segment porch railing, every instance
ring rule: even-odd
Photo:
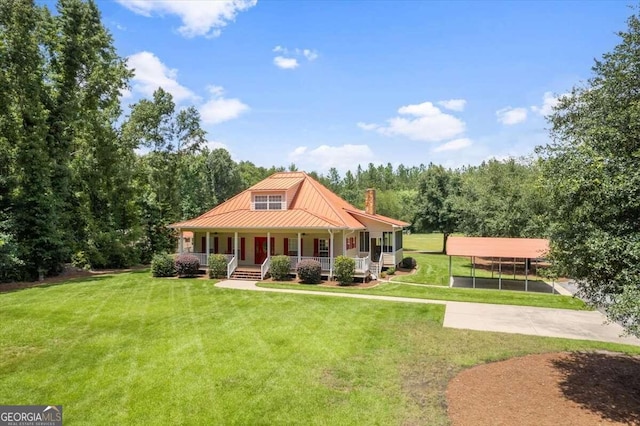
[[[355,262],[355,268],[356,272],[360,272],[360,273],[368,271],[370,268],[370,260],[369,256],[367,256],[363,258],[354,258]]]
[[[397,252],[388,252],[382,253],[381,259],[381,263],[386,266],[394,266],[398,264],[402,259],[403,255],[403,249],[401,248],[397,250],[395,251]]]
[[[302,256],[300,260],[314,260],[318,261],[321,265],[321,271],[329,271],[331,267],[331,258],[325,257]],[[290,257],[291,265],[291,269],[297,269],[298,261],[298,257]]]
[[[206,253],[191,252],[187,253],[186,252],[182,253],[176,253],[176,255],[185,254],[193,255],[193,256],[197,257],[201,266],[208,266],[208,259],[209,255]],[[223,254],[226,258],[228,264],[234,258],[234,254]]]
[[[261,266],[261,279],[265,279],[264,278],[270,267],[271,260],[270,257],[267,257]]]
[[[238,265],[238,261],[236,256],[232,256],[231,260],[228,262],[227,267],[227,278],[230,278],[233,273],[236,269]]]

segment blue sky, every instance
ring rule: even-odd
[[[592,61],[618,44],[616,32],[625,29],[630,10],[627,2],[542,2],[260,1],[173,1],[119,0],[98,2],[105,23],[112,33],[119,52],[137,72],[123,101],[126,105],[149,96],[158,85],[172,93],[180,106],[194,105],[200,110],[211,147],[225,146],[236,160],[248,160],[263,166],[295,164],[301,169],[323,172],[333,166],[342,172],[370,162],[415,165],[432,162],[454,167],[479,163],[487,158],[527,155],[547,140],[545,118],[556,97],[590,76]]]

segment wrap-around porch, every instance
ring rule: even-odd
[[[280,230],[248,233],[244,230],[186,230],[180,230],[178,253],[189,253],[198,257],[201,265],[207,266],[208,256],[215,253],[224,254],[228,260],[227,276],[231,277],[235,270],[239,268],[258,270],[262,280],[269,270],[271,257],[277,255],[285,255],[290,257],[292,274],[300,261],[307,259],[317,260],[321,265],[323,276],[333,277],[335,257],[342,255],[353,258],[356,264],[356,276],[362,277],[370,273],[377,276],[383,266],[396,266],[402,259],[402,230],[395,231],[395,237],[392,232],[381,232],[375,233],[367,231],[341,230],[310,230],[303,232],[294,232]],[[194,241],[189,251],[184,248],[182,231],[193,231]]]

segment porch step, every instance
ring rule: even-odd
[[[231,275],[230,279],[241,280],[261,281],[261,275],[260,271],[247,271],[237,270]]]

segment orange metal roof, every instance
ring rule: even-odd
[[[549,241],[545,239],[513,238],[466,237],[460,237],[452,236],[447,239],[446,251],[446,255],[461,256],[492,257],[513,258],[540,258],[545,256],[549,250]]]
[[[206,228],[283,228],[362,229],[366,227],[355,217],[359,215],[388,224],[407,227],[407,223],[379,215],[369,215],[359,210],[335,194],[305,173],[301,172],[281,172],[273,175],[196,218],[170,225],[171,228],[199,229]],[[251,210],[251,191],[274,190],[284,191],[297,185],[294,197],[289,204],[288,210],[279,211]]]
[[[291,176],[287,175],[277,174],[269,178],[259,182],[248,189],[250,190],[286,190],[298,184],[304,180],[304,174],[300,173],[292,172]]]

